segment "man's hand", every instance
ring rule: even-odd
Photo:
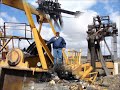
[[[62,48],[62,51],[65,51],[65,48]]]

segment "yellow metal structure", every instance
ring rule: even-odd
[[[70,50],[69,48],[68,53],[68,57],[65,52],[63,52],[63,56],[65,60],[65,66],[66,64],[65,68],[73,72],[71,73],[76,76],[75,77],[81,80],[83,80],[87,81],[91,83],[94,83],[96,79],[98,72],[92,72],[93,69],[91,65],[89,64],[91,63],[82,64],[81,61],[81,49],[80,52],[74,51],[76,50]]]
[[[55,30],[53,25],[52,24],[51,20],[49,18],[48,19],[46,15],[39,11],[39,12],[26,2],[26,0],[2,0],[2,4],[3,4],[19,9],[25,11],[26,15],[28,19],[29,24],[33,33],[34,38],[36,45],[39,57],[39,59],[42,65],[42,69],[44,70],[48,70],[48,68],[45,56],[44,55],[42,48],[44,48],[44,49],[52,63],[53,65],[53,56],[52,56],[50,51],[49,50],[47,46],[46,46],[44,41],[40,35],[41,30],[42,26],[42,23],[49,23],[51,27],[54,34],[55,34]],[[32,14],[38,15],[40,18],[40,24],[39,29],[38,31],[34,23],[32,16]],[[8,42],[7,42],[3,45],[6,46],[9,42],[11,39],[11,37],[9,41],[8,39]],[[3,64],[2,67],[3,65],[7,66],[6,62],[4,65],[2,61],[0,65]],[[30,66],[28,65],[24,64],[26,65],[21,64],[20,66],[23,67],[21,66]],[[33,70],[36,70],[36,68],[33,68]],[[2,50],[4,47],[2,48],[0,49]],[[39,68],[40,70],[41,72],[41,68]],[[28,68],[30,67],[26,67]]]
[[[28,19],[30,26],[33,32],[33,34],[37,48],[40,60],[41,60],[42,66],[43,69],[47,69],[47,65],[45,59],[42,49],[42,43],[40,41],[38,32],[35,26],[34,21],[33,21],[31,12],[29,7],[27,3],[24,1],[23,5],[26,13],[26,15]],[[50,56],[49,53],[48,55]]]
[[[14,49],[8,52],[8,53],[5,61],[1,61],[0,66],[2,67],[6,67],[10,65],[8,63],[9,61],[19,63],[15,66],[18,68],[22,67],[23,68],[27,67],[26,68],[28,67],[27,61],[26,63],[22,63],[24,62],[24,56],[23,52],[19,49]]]
[[[109,62],[105,62],[107,68],[109,69],[113,69],[114,67],[114,66],[113,62],[107,61]],[[96,62],[96,68],[102,68],[101,62]]]
[[[80,62],[81,56],[81,52],[78,52],[74,50],[68,50],[68,55],[69,63],[67,64],[76,64],[80,65],[81,61]]]
[[[45,43],[40,34],[42,26],[42,23],[49,23],[51,28],[52,28],[53,33],[55,34],[56,32],[53,25],[51,21],[47,16],[48,15],[46,15],[41,12],[36,11],[36,9],[35,9],[26,2],[26,0],[2,0],[2,3],[9,6],[25,11],[25,13],[27,17],[28,21],[32,31],[34,38],[38,53],[39,57],[38,59],[40,63],[41,61],[42,68],[34,67],[30,67],[30,62],[29,64],[28,60],[25,60],[24,55],[21,50],[17,49],[13,49],[13,50],[9,52],[7,56],[16,55],[16,57],[11,57],[12,59],[11,63],[12,62],[16,61],[16,59],[19,59],[19,61],[15,67],[9,66],[8,63],[9,59],[7,57],[6,61],[4,61],[0,62],[0,66],[3,67],[11,68],[13,69],[28,70],[32,70],[33,72],[37,71],[35,72],[43,71],[47,71],[49,68],[47,64],[47,59],[46,59],[42,49],[43,48],[47,54],[49,58],[53,65],[53,55],[52,57],[51,53]],[[72,53],[72,56],[70,57],[66,55],[64,51],[63,52],[63,56],[65,60],[65,64],[67,68],[69,68],[73,73],[75,75],[80,79],[86,80],[92,82],[92,84],[95,80],[97,75],[97,72],[91,73],[93,68],[92,68],[90,64],[83,64],[80,62],[81,58],[81,51],[79,52],[74,51],[70,51],[67,53]],[[40,24],[39,29],[38,31],[34,23],[32,16],[32,14],[38,15],[40,18]],[[21,58],[18,57],[20,56]],[[91,76],[92,73],[92,78]],[[5,45],[6,47],[6,44]]]

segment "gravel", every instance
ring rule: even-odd
[[[120,90],[120,74],[116,75],[112,75],[103,77],[101,86],[107,88],[109,90]]]
[[[27,85],[24,85],[23,90],[83,90],[82,87],[82,85],[80,83],[76,82],[70,82],[62,81],[54,83],[49,82],[37,83],[36,83],[32,81]]]
[[[110,82],[111,84],[109,86],[108,90],[120,90],[120,74],[117,75],[116,74]]]

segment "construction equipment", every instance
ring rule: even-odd
[[[89,57],[90,55],[89,59],[93,68],[94,68],[94,72],[97,68],[103,68],[105,72],[106,75],[110,75],[110,71],[109,73],[108,68],[112,68],[113,70],[113,65],[114,57],[115,59],[116,55],[117,54],[113,55],[105,39],[106,37],[113,36],[117,36],[118,34],[118,29],[116,27],[116,23],[112,23],[109,18],[109,16],[97,16],[93,18],[93,25],[88,25],[88,32],[87,30],[88,38],[88,50],[89,48],[88,53],[90,54]],[[103,57],[100,45],[101,40],[102,41],[104,41],[108,50],[110,54],[111,60],[109,61],[105,61],[104,57]],[[114,44],[114,47],[116,47],[117,44]],[[116,53],[116,49],[115,48],[115,53]]]
[[[45,60],[44,53],[41,52],[43,52],[42,47],[43,47],[49,58],[51,63],[53,63],[53,58],[48,48],[45,44],[45,43],[40,35],[41,27],[42,27],[42,23],[49,23],[51,27],[54,34],[55,34],[55,30],[53,25],[52,24],[51,19],[47,17],[48,12],[47,14],[48,11],[50,13],[48,14],[52,17],[54,16],[57,15],[56,13],[62,13],[62,12],[73,15],[76,15],[76,13],[69,11],[60,9],[60,6],[59,8],[58,7],[54,8],[54,9],[59,9],[59,11],[59,12],[53,10],[53,9],[51,10],[56,4],[59,4],[59,7],[60,5],[57,1],[56,3],[55,1],[53,6],[52,8],[51,6],[50,2],[51,3],[53,3],[53,1],[44,1],[42,10],[40,11],[41,10],[37,10],[27,3],[26,0],[13,0],[15,1],[11,0],[2,0],[2,4],[4,4],[15,8],[20,9],[24,11],[25,11],[27,17],[31,28],[33,33],[34,38],[36,45],[39,57],[41,60],[42,68],[46,70],[48,69],[47,65]],[[40,26],[39,30],[37,30],[32,18],[32,14],[34,14],[38,16],[39,16],[40,20],[39,23],[40,21]],[[44,11],[44,7],[49,7],[51,7],[50,8],[46,10],[46,8]],[[48,6],[46,6],[45,2],[46,4],[47,2],[47,5],[50,5]],[[51,13],[53,13],[53,15],[51,16]],[[55,17],[54,19],[56,19]],[[62,14],[59,14],[60,15]]]
[[[43,40],[40,34],[43,22],[44,23],[49,23],[51,28],[52,28],[53,33],[55,34],[56,32],[53,25],[51,20],[54,20],[55,23],[59,29],[62,24],[61,13],[67,13],[65,14],[75,15],[75,16],[81,13],[82,12],[73,12],[61,9],[60,6],[60,5],[57,0],[54,2],[51,0],[50,1],[46,0],[44,1],[38,9],[33,8],[30,4],[28,4],[26,0],[2,0],[2,4],[4,4],[24,11],[27,17],[33,36],[35,42],[31,44],[25,52],[22,50],[18,48],[14,48],[14,46],[8,53],[7,51],[6,59],[1,61],[0,63],[0,67],[2,67],[2,72],[1,76],[0,89],[3,90],[22,90],[23,87],[32,80],[35,81],[36,79],[36,77],[42,78],[49,70],[53,65],[53,57],[51,54],[49,46],[46,46],[45,41],[46,40]],[[65,67],[70,67],[70,72],[72,72],[72,74],[78,76],[80,80],[81,79],[83,80],[85,79],[91,82],[94,82],[97,74],[96,72],[94,77],[91,77],[91,72],[93,68],[89,65],[91,64],[81,64],[80,61],[78,63],[77,61],[75,65],[67,63]],[[3,37],[0,38],[4,38],[3,41],[4,42],[1,51],[4,50],[9,42],[14,39],[26,39],[29,43],[29,38],[24,37],[12,36],[7,37],[6,34],[3,34]],[[37,30],[32,17],[32,13],[33,14],[37,16],[37,20],[39,24],[39,29]],[[66,55],[64,51],[63,53],[64,57],[67,62],[68,60],[68,58],[66,58]],[[48,75],[47,73],[47,77],[43,77],[45,78],[50,77],[49,73]],[[60,25],[59,25],[57,21],[59,18],[60,24]],[[78,60],[80,57],[73,58],[77,60]],[[38,53],[35,52],[34,54],[35,49],[37,52]],[[4,26],[4,30],[6,30],[5,28]],[[80,55],[79,52],[78,55]],[[10,85],[8,84],[11,83]],[[17,83],[16,81],[17,79]],[[12,80],[12,84],[11,82]]]
[[[60,25],[63,26],[62,16],[61,13],[70,14],[71,15],[75,15],[75,17],[77,17],[83,12],[78,11],[74,12],[62,9],[61,8],[60,4],[59,4],[58,0],[54,0],[56,1],[54,2],[51,0],[45,0],[40,3],[42,4],[39,4],[38,12],[39,11],[41,11],[46,14],[49,14],[50,18],[54,20],[54,21],[57,26],[57,27],[61,28],[60,27],[57,21],[59,20]]]
[[[25,11],[27,17],[32,31],[33,33],[34,38],[38,53],[39,57],[41,61],[40,61],[42,65],[42,67],[45,71],[46,70],[48,69],[47,64],[45,60],[44,54],[42,48],[43,47],[49,58],[51,63],[53,63],[53,58],[48,48],[45,44],[45,43],[40,35],[41,27],[42,27],[42,23],[49,23],[52,29],[54,34],[55,34],[55,30],[53,25],[52,24],[51,19],[47,17],[47,15],[48,13],[44,11],[48,11],[48,12],[50,11],[49,15],[50,14],[53,13],[53,17],[54,16],[58,14],[55,13],[58,13],[57,11],[54,11],[54,14],[52,9],[52,12],[51,9],[44,10],[44,7],[43,10],[39,11],[41,10],[37,10],[27,3],[26,0],[2,0],[2,4],[4,4],[15,8],[20,9],[24,11]],[[39,23],[40,21],[40,26],[39,30],[37,30],[32,18],[32,14],[34,14],[38,16],[39,16],[40,20]],[[50,2],[51,3],[54,1],[46,1],[43,3],[48,3],[47,5],[50,4],[49,6],[51,7],[51,6]],[[61,13],[64,11],[66,11],[66,12],[63,13],[67,13],[67,12],[67,10],[63,10],[59,8],[61,11],[59,11],[60,14]],[[70,11],[68,11],[69,12],[68,14],[76,15],[76,13],[72,14],[74,13]],[[54,6],[57,4],[59,4],[58,2],[54,2]],[[42,6],[45,7],[46,7],[46,5],[46,4]]]
[[[46,0],[42,6],[43,7],[41,11],[41,9],[37,9],[28,4],[26,0],[2,0],[1,3],[18,9],[25,11],[29,24],[30,28],[31,28],[35,43],[32,43],[28,49],[25,51],[28,53],[24,53],[23,50],[22,50],[18,48],[14,48],[14,45],[12,49],[12,50],[6,52],[5,55],[5,60],[1,60],[0,65],[1,68],[2,66],[1,76],[0,89],[3,90],[22,90],[23,87],[31,80],[36,81],[36,77],[42,78],[43,75],[44,77],[44,72],[47,73],[49,69],[53,66],[53,57],[49,49],[46,45],[40,34],[43,22],[44,23],[49,23],[51,28],[52,28],[53,33],[55,34],[56,32],[52,23],[51,18],[55,21],[55,25],[56,23],[59,28],[57,21],[55,20],[60,19],[61,19],[61,14],[62,12],[73,15],[77,15],[75,14],[77,13],[61,9],[60,7],[53,7],[57,5],[61,6],[60,5],[56,0],[55,2]],[[1,38],[3,42],[2,46],[0,50],[2,53],[6,48],[7,46],[10,41],[13,41],[13,39],[24,39],[28,41],[29,43],[29,38],[17,36],[7,36],[5,31],[6,29],[4,24],[3,33],[1,37]],[[37,30],[32,17],[32,14],[36,15],[39,23],[39,30]],[[32,54],[34,53],[30,53],[36,49],[36,47],[38,53]],[[52,7],[50,3],[54,3]],[[45,4],[46,2],[47,4],[47,5]],[[47,76],[49,76],[48,73]],[[50,9],[45,9],[48,8]],[[61,21],[60,22],[62,25]],[[31,37],[30,39],[32,39]],[[27,76],[27,80],[26,78]],[[40,73],[41,72],[43,73]],[[10,83],[12,84],[9,84]]]

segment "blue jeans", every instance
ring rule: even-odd
[[[62,57],[62,49],[53,49],[54,62],[54,65],[58,64],[62,64],[62,60],[63,62]]]

